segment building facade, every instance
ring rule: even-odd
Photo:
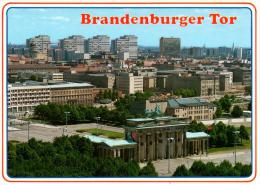
[[[116,86],[117,90],[121,91],[125,94],[133,94],[137,92],[143,92],[143,76],[134,76],[133,73],[131,73],[123,72],[118,75],[120,76],[116,76]]]
[[[168,103],[166,111],[166,115],[173,116],[179,118],[187,118],[191,120],[212,120],[217,108],[216,105],[213,104],[203,99],[197,98],[181,98],[179,99],[174,99],[168,100]]]
[[[84,37],[80,35],[73,35],[71,36],[67,37],[69,38],[60,39],[58,45],[59,47],[62,51],[62,59],[68,61],[75,59],[72,57],[76,54],[74,53],[84,53]]]
[[[138,53],[138,40],[137,36],[133,35],[123,35],[125,36],[121,36],[121,37],[111,41],[111,51],[116,54],[124,52],[128,52],[129,54],[129,59],[137,59]]]
[[[166,89],[169,90],[176,90],[181,88],[185,88],[192,89],[196,91],[197,96],[205,96],[203,97],[213,96],[219,94],[219,75],[209,74],[172,74],[167,77],[166,82]]]
[[[56,66],[57,65],[45,64],[13,64],[8,66],[8,77],[11,78],[17,78],[19,75],[20,74],[36,73],[40,74],[45,73],[58,73],[60,71],[60,67]]]
[[[84,37],[80,35],[72,35],[67,38],[61,39],[59,42],[59,47],[63,50],[70,50],[77,51],[81,53],[84,53]]]
[[[86,40],[85,41],[85,52],[87,53],[91,53],[93,54],[105,52],[110,52],[110,37],[109,37],[105,35],[98,35],[96,36],[95,36]]]
[[[87,83],[66,83],[68,84],[63,84],[49,85],[50,91],[50,102],[60,104],[69,104],[88,105],[92,105],[94,102],[93,86]]]
[[[166,57],[180,57],[181,53],[181,42],[180,38],[167,38],[161,37],[160,40],[160,55]]]
[[[38,35],[38,36],[31,38],[27,39],[26,42],[26,47],[29,48],[29,53],[30,57],[35,58],[36,58],[38,54],[41,54],[45,56],[46,58],[48,55],[48,51],[50,48],[50,43],[51,45],[50,38],[48,35]]]
[[[250,81],[252,80],[251,75],[252,77],[251,73],[251,69],[243,67],[235,67],[227,69],[232,72],[233,72],[233,82],[237,83],[238,82],[242,84],[243,85],[249,85],[247,86],[251,85],[252,82]]]
[[[46,104],[51,101],[50,100],[50,88],[47,86],[36,85],[32,86],[19,86],[13,85],[8,85],[8,111],[13,113],[18,112],[23,112],[32,110],[38,105],[42,104]]]
[[[37,83],[33,84],[27,84],[12,84],[8,85],[8,110],[13,113],[18,112],[32,111],[36,106],[42,104],[46,104],[49,102],[61,104],[75,104],[92,105],[94,101],[94,88],[91,84],[87,83],[63,83],[51,85],[41,84]]]
[[[119,157],[127,161],[130,160],[136,160],[137,162],[152,161],[163,159],[169,159],[183,157],[190,155],[198,154],[207,154],[208,147],[208,143],[209,135],[203,132],[196,132],[194,133],[186,131],[187,127],[187,123],[175,120],[173,117],[158,117],[154,118],[144,118],[128,119],[128,124],[125,128],[125,139],[109,139],[104,137],[100,137],[88,135],[84,136],[94,143],[94,147],[97,155],[102,156]]]

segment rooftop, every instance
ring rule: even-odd
[[[199,98],[182,98],[178,99],[172,99],[168,100],[168,105],[172,108],[176,108],[184,106],[195,106],[210,105],[212,106],[212,104],[210,104],[207,100]]]
[[[155,120],[151,118],[133,118],[131,119],[127,119],[128,122],[150,122]]]
[[[98,136],[90,135],[85,135],[84,137],[89,139],[91,142],[96,143],[103,143],[109,146],[110,147],[122,146],[127,145],[136,145],[137,143],[133,141],[131,141],[120,139],[111,139]]]
[[[204,132],[186,132],[186,138],[189,139],[203,138],[207,138],[211,136]]]
[[[54,84],[46,84],[41,82],[31,81],[27,81],[23,83],[17,83],[9,84],[8,87],[11,88],[13,87],[22,89],[25,88],[29,88],[27,87],[34,88],[47,88],[51,89],[62,88],[70,88],[87,87],[93,87],[93,85],[89,83],[78,83],[70,82]]]

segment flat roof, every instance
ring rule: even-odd
[[[150,118],[134,118],[130,119],[127,119],[127,121],[132,122],[145,122],[154,121],[154,119]]]
[[[169,116],[164,116],[160,117],[156,117],[155,120],[162,121],[167,121],[175,119],[175,117]]]
[[[103,143],[109,146],[110,147],[122,146],[126,145],[130,146],[128,145],[136,145],[137,143],[133,141],[131,141],[120,139],[111,139],[98,136],[90,135],[85,135],[84,137],[89,139],[91,142],[96,143]]]
[[[81,87],[93,87],[93,85],[89,83],[77,83],[67,82],[69,83],[65,83],[50,85],[48,85],[50,89],[51,88],[66,88]]]
[[[11,85],[7,87],[12,88],[17,88],[21,89],[34,88],[47,88],[51,89],[60,88],[69,88],[86,87],[95,87],[91,84],[89,83],[78,83],[70,82],[54,84],[45,84],[38,82],[33,82],[29,81],[29,82],[22,83],[18,83],[8,84]]]
[[[207,137],[207,138],[211,136],[204,132],[186,132],[186,138],[189,139],[203,138]]]
[[[158,128],[173,127],[186,126],[189,124],[183,123],[168,124],[161,124],[163,125],[153,123],[152,124],[148,124],[136,126],[136,129],[142,129],[146,128],[146,129],[150,128],[148,129]]]
[[[186,98],[172,99],[168,100],[168,105],[172,108],[176,108],[184,106],[200,106],[205,105],[212,106],[214,105],[208,102],[204,99],[198,98],[194,97],[196,98]]]

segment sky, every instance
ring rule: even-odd
[[[212,47],[225,46],[232,47],[232,44],[241,47],[251,47],[251,11],[246,8],[161,8],[13,8],[15,7],[9,9],[7,13],[8,29],[8,43],[17,44],[25,44],[27,38],[30,38],[40,34],[49,35],[53,44],[57,43],[59,39],[65,38],[71,35],[82,35],[87,38],[100,34],[108,35],[112,39],[128,34],[133,34],[138,36],[138,45],[145,46],[159,46],[159,41],[160,37],[176,37],[181,38],[181,47],[201,46]],[[81,13],[88,13],[94,16],[122,16],[127,13],[131,16],[147,16],[152,13],[159,16],[205,16],[204,24],[200,25],[189,25],[186,27],[181,27],[178,25],[164,25],[160,24],[154,25],[91,25],[81,25]],[[223,25],[219,24],[215,25],[211,24],[211,20],[208,18],[210,13],[218,13],[225,16],[237,16],[237,20],[235,24],[231,25],[229,24]]]

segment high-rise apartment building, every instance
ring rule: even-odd
[[[180,57],[181,47],[181,42],[180,38],[172,38],[174,37],[167,38],[161,37],[160,40],[160,55],[166,57]]]
[[[59,47],[63,50],[74,51],[80,53],[84,53],[84,37],[80,35],[72,35],[67,38],[61,39],[59,42]]]
[[[125,36],[121,36],[121,37],[114,40],[112,40],[111,44],[111,48],[112,52],[117,53],[115,54],[126,52],[130,53],[129,54],[129,59],[137,59],[138,51],[138,45],[137,36],[133,35],[123,35]]]
[[[47,57],[48,55],[48,49],[50,48],[51,40],[50,42],[50,37],[47,35],[39,35],[34,37],[26,40],[26,45],[28,49],[29,47],[29,54],[32,58],[36,58],[38,54],[41,54]]]
[[[110,50],[110,37],[105,35],[98,35],[96,36],[95,36],[86,40],[85,41],[85,52],[90,53],[96,54],[94,53],[109,52]]]

